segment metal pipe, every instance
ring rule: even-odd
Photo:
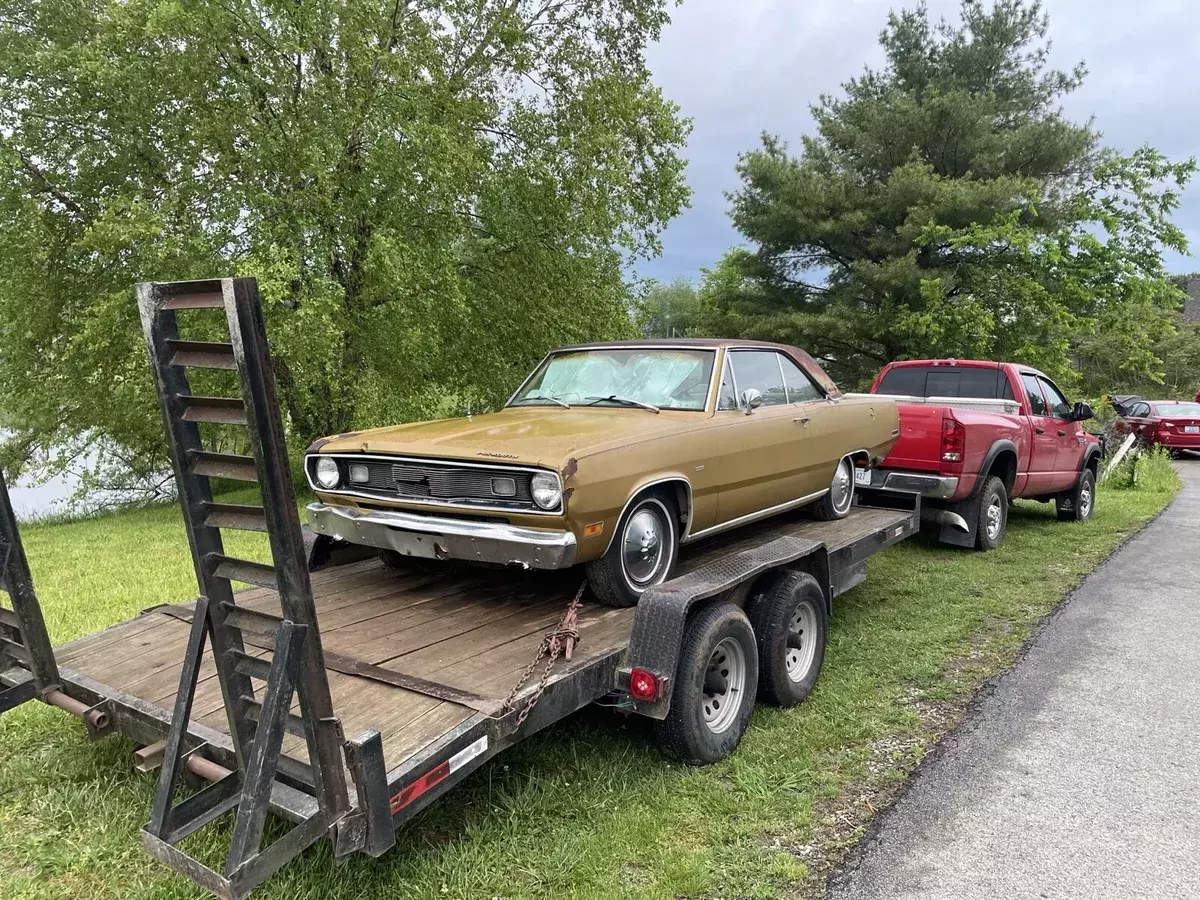
[[[965,533],[969,533],[970,529],[966,521],[961,515],[947,510],[935,509],[923,507],[921,511],[921,518],[927,520],[940,524],[949,525]]]
[[[111,722],[108,713],[101,709],[92,709],[79,701],[58,690],[52,690],[45,693],[43,699],[49,704],[57,707],[81,719],[85,719],[95,731],[102,732],[110,726]]]
[[[211,782],[219,781],[230,774],[229,770],[206,758],[194,753],[185,759],[186,768],[195,775]]]

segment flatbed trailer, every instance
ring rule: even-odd
[[[240,898],[317,840],[331,839],[338,859],[360,851],[377,857],[395,844],[395,829],[506,747],[598,700],[667,722],[682,714],[685,680],[718,676],[687,669],[686,649],[704,609],[748,610],[759,632],[747,652],[755,657],[785,651],[786,634],[769,636],[755,605],[788,575],[818,589],[823,624],[837,595],[863,581],[868,556],[918,531],[919,497],[909,494],[867,492],[845,519],[825,522],[791,512],[685,547],[674,577],[625,610],[587,601],[580,572],[502,572],[465,566],[389,568],[376,557],[361,559],[325,539],[302,535],[287,465],[256,286],[251,278],[138,286],[138,293],[200,586],[197,601],[155,607],[130,620],[50,650],[6,490],[0,480],[0,561],[14,609],[0,611],[0,711],[36,697],[79,715],[93,739],[118,730],[139,745],[138,767],[160,770],[159,789],[141,840],[153,856],[221,897]],[[229,856],[220,872],[192,858],[177,843],[227,813],[236,814]],[[220,308],[228,313],[230,344],[180,340],[174,310]],[[241,400],[193,397],[181,370],[205,363],[239,372]],[[248,424],[254,457],[213,454],[200,447],[197,421]],[[217,530],[247,526],[268,534],[274,566],[227,557]],[[207,479],[215,475],[256,480],[263,494],[262,508],[215,502]],[[738,699],[742,724],[730,730],[720,753],[736,747],[759,685],[757,676]],[[268,810],[296,823],[290,832],[264,848],[263,827]],[[174,795],[185,772],[213,783],[178,803]],[[256,585],[233,592],[233,581]]]

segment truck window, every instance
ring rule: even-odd
[[[925,397],[950,397],[980,399],[1015,399],[1004,371],[998,367],[906,366],[891,369],[882,379],[876,393],[905,395]]]
[[[1040,378],[1038,380],[1042,388],[1042,392],[1048,402],[1052,415],[1059,418],[1066,418],[1070,415],[1072,408],[1068,401],[1048,379]]]
[[[1037,377],[1031,374],[1023,373],[1021,377],[1024,385],[1030,406],[1031,414],[1037,416],[1048,416],[1048,408]]]

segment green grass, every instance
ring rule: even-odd
[[[1050,505],[1017,504],[1004,546],[986,555],[940,547],[922,535],[872,558],[868,582],[836,602],[825,669],[811,700],[790,712],[760,707],[737,754],[715,766],[696,770],[667,763],[658,756],[648,722],[596,709],[587,710],[504,753],[398,833],[398,847],[380,860],[358,858],[336,867],[327,846],[317,846],[261,889],[261,896],[278,898],[747,897],[804,896],[818,892],[824,872],[895,792],[938,735],[954,724],[981,681],[1008,665],[1034,627],[1090,569],[1167,504],[1178,484],[1103,491],[1093,521],[1080,525],[1058,523]],[[79,722],[42,704],[28,704],[0,719],[0,891],[5,898],[164,898],[203,895],[150,860],[136,839],[151,804],[154,780],[130,770],[131,744],[120,736],[90,745]],[[150,605],[195,595],[185,536],[174,509],[151,509],[69,524],[27,526],[23,535],[55,643],[118,621]],[[192,850],[216,860],[227,833],[192,838]],[[247,539],[234,552],[260,555],[264,547]]]

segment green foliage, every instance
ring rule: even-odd
[[[643,52],[667,20],[666,0],[599,0],[587,4],[506,0],[275,2],[178,3],[171,0],[0,0],[0,323],[0,407],[15,434],[5,461],[18,464],[36,450],[69,445],[69,456],[100,445],[122,454],[138,473],[160,471],[164,459],[160,424],[130,288],[134,281],[244,274],[259,278],[282,398],[295,443],[348,428],[426,415],[452,396],[462,406],[497,402],[549,345],[630,333],[622,261],[658,252],[657,234],[688,200],[679,154],[689,126],[651,83]]]
[[[1118,371],[1160,377],[1162,365],[1153,348],[1171,334],[1181,292],[1164,276],[1162,250],[1187,248],[1184,235],[1169,219],[1195,162],[1173,163],[1148,146],[1124,157],[1102,147],[1093,125],[1072,123],[1061,114],[1061,98],[1083,82],[1084,66],[1065,72],[1047,67],[1048,21],[1038,2],[963,0],[961,24],[931,24],[924,6],[891,16],[881,38],[887,65],[844,83],[844,97],[825,96],[811,109],[818,127],[794,157],[778,138],[764,134],[762,147],[739,157],[740,189],[730,196],[734,224],[756,249],[731,251],[722,264],[721,288],[713,291],[709,329],[799,343],[822,358],[839,381],[862,386],[883,363],[896,359],[948,356],[1023,360],[1070,382],[1068,358],[1119,351]]]
[[[1105,479],[1105,486],[1120,490],[1136,490],[1154,494],[1174,494],[1182,488],[1182,482],[1174,467],[1169,451],[1164,448],[1152,446],[1142,448],[1139,452],[1133,453]]]
[[[640,294],[635,300],[634,317],[637,328],[647,338],[687,337],[696,327],[702,311],[701,300],[695,288],[689,280],[680,276],[667,285],[653,279],[646,282]]]

